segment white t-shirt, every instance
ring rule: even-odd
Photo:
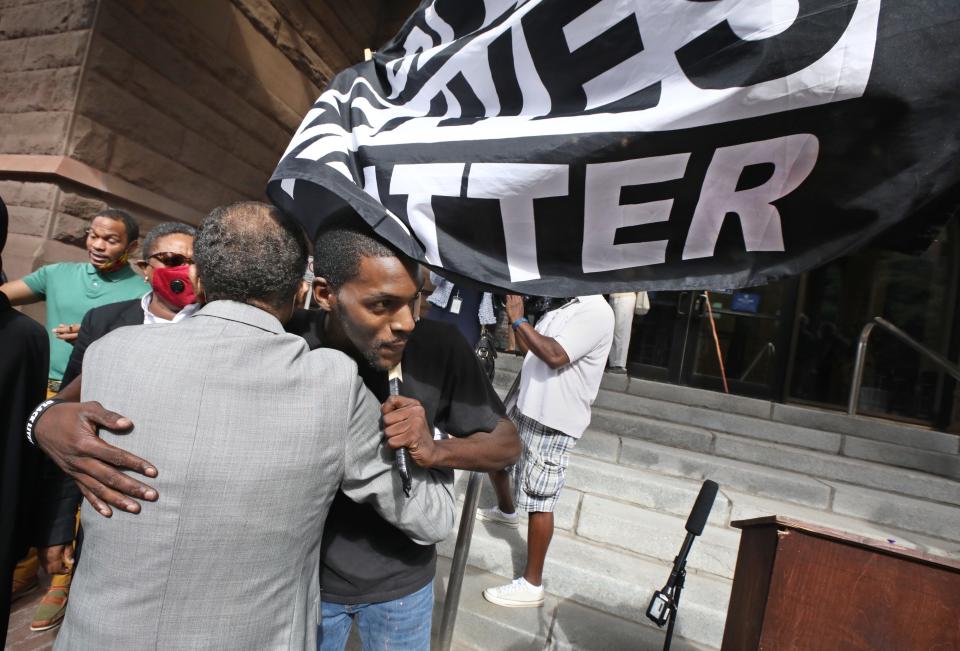
[[[615,314],[600,294],[576,298],[559,308],[546,313],[538,322],[535,329],[542,335],[553,338],[565,351],[570,361],[568,365],[555,370],[529,351],[523,362],[517,406],[523,415],[578,439],[590,423],[592,404],[598,393],[613,337]]]

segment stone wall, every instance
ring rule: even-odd
[[[0,0],[0,154],[35,155],[60,155],[64,153],[71,116],[82,74],[82,65],[95,15],[96,0],[61,0],[41,2],[25,0]],[[50,234],[51,220],[59,199],[59,187],[54,183],[36,182],[30,177],[12,181],[0,171],[0,195],[8,205],[11,216],[11,234],[4,257],[8,275],[20,275],[32,269],[34,253]],[[73,259],[75,247],[65,247],[57,253],[65,259]]]
[[[245,198],[262,199],[267,178],[306,109],[321,90],[301,72],[230,3],[187,0],[156,0],[141,3],[118,0],[102,0],[83,85],[77,105],[77,126],[69,145],[70,156],[204,213],[219,204]]]
[[[62,153],[70,115],[78,89],[84,53],[88,42],[95,12],[96,0],[61,0],[42,2],[22,0],[0,0],[0,153],[57,154]]]
[[[263,199],[266,182],[302,116],[334,73],[362,59],[364,47],[376,48],[397,24],[398,4],[414,9],[416,1],[350,0],[0,0],[0,193],[11,212],[11,235],[3,258],[9,276],[18,277],[48,262],[83,259],[82,238],[91,213],[108,204],[132,211],[146,229],[163,219],[195,223],[214,206],[242,199]]]

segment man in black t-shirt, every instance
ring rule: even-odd
[[[332,228],[318,235],[314,257],[315,282],[314,295],[320,313],[298,312],[286,329],[302,335],[312,347],[334,347],[354,357],[367,387],[383,402],[383,418],[388,434],[405,433],[390,439],[392,445],[408,447],[412,461],[424,467],[477,470],[500,469],[514,462],[521,451],[516,431],[472,351],[458,331],[451,325],[413,318],[421,283],[416,263],[399,258],[390,248],[358,228]],[[317,638],[320,651],[343,650],[354,618],[358,625],[364,648],[429,649],[436,555],[434,546],[417,545],[365,505],[353,503],[341,493],[336,497],[325,526],[320,567],[323,621]],[[388,397],[387,371],[401,361],[403,377],[399,396]],[[435,441],[435,431],[447,436]]]

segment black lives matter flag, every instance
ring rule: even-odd
[[[306,115],[272,177],[268,191],[272,200],[313,230],[346,202],[397,247],[445,274],[529,294],[568,295],[631,289],[728,288],[753,285],[809,269],[880,238],[914,249],[925,245],[958,204],[960,103],[960,0],[436,0],[423,2],[398,35],[370,60],[340,73]]]

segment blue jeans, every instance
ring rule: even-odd
[[[434,597],[432,581],[423,588],[409,595],[391,601],[369,604],[342,604],[322,602],[322,621],[318,630],[317,651],[342,651],[345,647],[354,619],[358,626],[363,650],[429,651]]]

